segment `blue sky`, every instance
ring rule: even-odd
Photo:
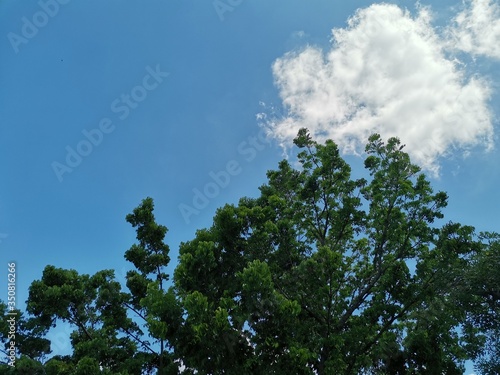
[[[256,196],[268,170],[275,168],[285,153],[293,158],[290,142],[299,127],[308,126],[317,137],[334,138],[357,169],[361,166],[360,150],[368,134],[377,130],[384,136],[399,135],[415,161],[429,172],[436,190],[445,190],[451,195],[444,219],[473,225],[479,230],[498,231],[500,168],[497,135],[499,107],[500,39],[500,7],[497,1],[374,2],[369,1],[229,0],[199,2],[194,0],[150,1],[28,1],[0,0],[0,171],[4,179],[0,187],[0,261],[17,261],[19,305],[23,306],[29,284],[40,276],[47,263],[88,273],[112,267],[120,274],[127,265],[122,255],[135,241],[135,232],[124,219],[147,195],[155,199],[157,220],[169,228],[168,238],[174,267],[179,243],[193,238],[196,229],[209,226],[216,208],[245,196]],[[207,190],[212,197],[194,207],[195,190]],[[216,190],[211,175],[228,176]],[[197,212],[187,216],[180,208],[188,206]],[[81,160],[66,155],[79,151]],[[257,138],[268,133],[268,144]],[[6,267],[2,267],[0,277],[6,278]]]

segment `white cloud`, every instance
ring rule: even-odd
[[[310,45],[298,53],[289,53],[276,60],[273,66],[273,75],[287,114],[282,118],[267,122],[267,126],[274,137],[284,144],[289,145],[300,127],[307,127],[319,142],[331,137],[346,153],[361,153],[370,133],[378,132],[385,138],[397,136],[408,146],[404,149],[410,153],[414,161],[435,175],[439,172],[438,158],[456,148],[465,149],[479,145],[489,148],[493,146],[492,115],[488,107],[491,91],[489,83],[478,76],[466,78],[463,65],[447,56],[445,49],[448,42],[436,33],[431,23],[431,15],[428,8],[420,8],[416,17],[394,5],[378,4],[357,11],[355,15],[349,19],[347,28],[333,30],[332,48],[326,52]]]
[[[456,16],[452,25],[448,29],[450,40],[452,47],[474,55],[482,55],[493,58],[500,59],[500,5],[490,0],[472,0],[464,3],[464,9]]]

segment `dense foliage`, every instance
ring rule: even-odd
[[[296,139],[299,169],[282,160],[277,170],[268,172],[268,183],[262,186],[258,198],[242,198],[237,205],[226,205],[217,211],[211,227],[197,231],[195,239],[181,244],[173,281],[165,271],[169,261],[169,247],[163,242],[168,229],[155,221],[153,199],[147,198],[125,218],[137,230],[137,242],[124,255],[134,268],[127,275],[125,292],[111,270],[102,270],[91,276],[50,266],[30,286],[26,317],[18,322],[19,356],[15,370],[4,364],[0,373],[15,374],[297,374],[462,374],[464,360],[475,359],[479,374],[500,374],[500,273],[500,236],[494,233],[475,233],[474,228],[456,223],[442,223],[442,209],[448,204],[445,192],[433,192],[429,180],[409,159],[398,139],[392,137],[385,144],[377,134],[370,137],[366,150],[367,178],[355,179],[334,142],[316,143],[303,128]],[[72,355],[51,357],[46,333],[60,321],[72,325]],[[7,347],[6,305],[2,304],[1,338]]]

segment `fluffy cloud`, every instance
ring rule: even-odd
[[[285,145],[289,145],[300,127],[307,127],[316,139],[322,141],[330,137],[347,153],[361,153],[370,133],[378,132],[385,138],[396,136],[400,138],[415,162],[435,175],[439,173],[438,158],[456,149],[465,150],[480,145],[490,149],[493,145],[492,114],[488,107],[491,91],[489,83],[480,77],[467,77],[463,66],[455,59],[450,58],[446,51],[447,39],[438,35],[431,24],[430,10],[422,7],[415,16],[394,5],[377,4],[357,11],[349,20],[347,28],[333,30],[332,47],[327,53],[315,47],[309,46],[298,53],[288,53],[273,63],[273,73],[286,113],[285,117],[266,123],[270,133]]]
[[[448,30],[452,45],[455,48],[474,55],[482,55],[493,58],[500,59],[500,5],[495,3],[490,0],[473,0],[464,4],[466,8],[456,16],[453,24]]]

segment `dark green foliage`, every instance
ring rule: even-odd
[[[125,278],[128,289],[125,293],[109,269],[91,276],[47,265],[41,279],[31,283],[28,304],[29,319],[22,321],[23,343],[17,369],[0,368],[0,373],[36,373],[41,369],[48,374],[180,374],[196,374],[348,374],[462,374],[464,360],[475,359],[480,374],[499,374],[500,292],[500,236],[493,233],[475,235],[474,228],[455,223],[438,224],[448,200],[444,192],[434,192],[429,181],[411,161],[396,137],[383,142],[378,134],[371,136],[366,147],[366,178],[355,179],[334,141],[317,144],[303,128],[297,137],[299,169],[283,160],[275,171],[270,170],[257,198],[242,198],[237,205],[227,205],[217,210],[211,227],[197,231],[195,238],[180,245],[179,260],[172,282],[165,270],[170,260],[168,246],[163,242],[168,229],[155,221],[153,199],[147,198],[125,218],[136,229],[138,242],[125,252],[125,257],[134,267]],[[71,335],[72,355],[44,360],[49,351],[44,335],[60,320],[75,327]],[[1,332],[6,332],[6,323],[0,319]]]

